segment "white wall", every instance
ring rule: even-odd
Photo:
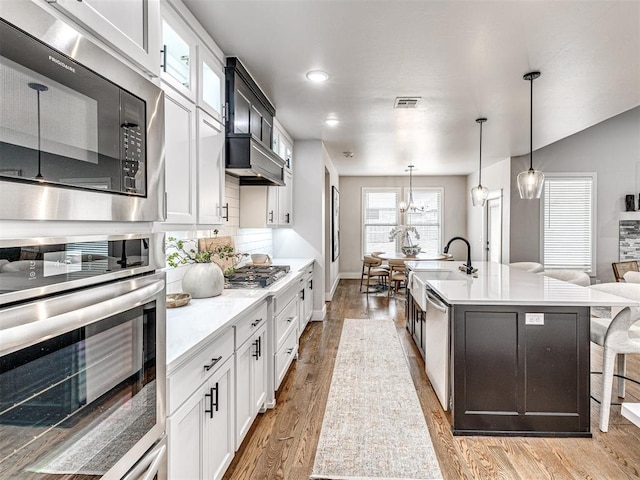
[[[534,152],[533,158],[534,168],[547,172],[597,172],[597,239],[596,258],[597,278],[603,282],[614,281],[611,263],[618,261],[619,249],[619,213],[625,210],[624,200],[625,194],[633,194],[637,197],[640,190],[640,106]],[[538,261],[540,257],[540,201],[521,200],[517,190],[516,175],[529,167],[529,155],[511,158],[511,261]]]
[[[325,230],[327,226],[325,220],[325,167],[330,173],[330,181],[337,186],[338,176],[322,142],[313,140],[305,141],[295,141],[293,155],[293,171],[294,175],[293,190],[293,228],[275,229],[273,234],[274,256],[279,257],[310,257],[316,260],[314,267],[314,285],[324,286],[327,278],[338,277],[333,268],[326,269],[324,260],[325,250]],[[324,305],[325,295],[322,288],[314,288],[314,320],[323,319],[325,309]]]
[[[510,233],[510,200],[511,196],[510,185],[511,176],[510,157],[482,169],[482,185],[490,190],[491,195],[497,195],[502,194],[503,213],[502,218],[502,263],[509,263],[510,253]],[[477,172],[467,177],[467,235],[472,247],[472,260],[477,261],[483,260],[483,249],[486,245],[486,207],[473,207],[470,193],[472,188],[478,185],[478,176]]]
[[[341,239],[340,252],[340,275],[344,278],[359,278],[362,268],[362,187],[408,187],[409,181],[407,176],[378,177],[366,176],[343,177],[340,180],[340,233]],[[443,210],[443,233],[442,237],[443,245],[453,236],[467,236],[467,202],[470,202],[467,190],[467,181],[465,176],[413,176],[413,187],[444,187]],[[457,259],[466,260],[466,248],[462,242],[453,242],[450,252]],[[472,257],[476,253],[472,250]]]

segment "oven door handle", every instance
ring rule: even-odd
[[[48,317],[45,307],[36,321],[15,326],[11,328],[3,329],[1,333],[2,339],[0,350],[0,355],[8,354],[25,346],[34,344],[95,322],[104,318],[118,314],[147,303],[164,290],[165,286],[164,276],[162,279],[115,297],[86,306],[78,308],[72,302],[68,302],[68,310]]]

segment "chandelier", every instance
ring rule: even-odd
[[[413,198],[412,179],[412,172],[415,167],[414,165],[409,165],[407,170],[409,173],[410,180],[409,181],[409,190],[408,201],[402,200],[399,204],[399,208],[402,213],[407,212],[409,213],[424,212],[425,207],[422,202],[416,203]]]

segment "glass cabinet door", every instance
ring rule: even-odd
[[[188,98],[195,102],[195,48],[196,41],[194,36],[186,27],[171,16],[169,12],[165,12],[162,22],[162,46],[161,75],[162,79]]]
[[[224,123],[223,109],[224,99],[224,69],[222,63],[205,47],[199,44],[198,49],[198,105],[218,121]]]

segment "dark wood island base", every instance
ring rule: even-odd
[[[451,355],[452,431],[456,435],[590,437],[590,307],[579,306],[459,305],[453,305],[451,315]]]

